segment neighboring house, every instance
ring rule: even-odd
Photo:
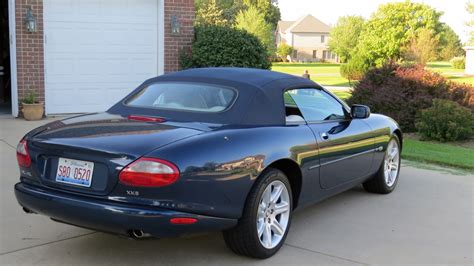
[[[193,0],[95,0],[91,1],[77,0],[8,0],[8,19],[2,23],[8,23],[10,46],[0,52],[8,54],[11,68],[10,84],[1,84],[2,90],[11,90],[11,113],[16,117],[19,113],[19,100],[23,98],[29,89],[34,89],[45,104],[46,114],[73,113],[104,111],[134,89],[146,79],[168,72],[178,70],[178,57],[180,50],[191,45],[194,33],[193,28],[195,13]]]
[[[307,62],[326,61],[337,62],[339,57],[330,51],[328,47],[329,35],[331,27],[311,15],[307,15],[296,21],[280,21],[277,27],[276,38],[277,46],[283,43],[285,43],[293,47],[294,50],[291,56],[291,61],[302,61]]]
[[[468,75],[474,75],[474,46],[467,46],[463,48],[466,50],[465,65],[465,73]]]

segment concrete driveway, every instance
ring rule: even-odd
[[[0,118],[0,199],[0,264],[38,264],[53,265],[76,264],[272,264],[294,265],[299,264],[473,264],[474,242],[474,218],[473,205],[474,175],[464,173],[458,173],[442,168],[432,170],[417,168],[405,162],[396,191],[386,196],[370,194],[357,187],[347,192],[295,213],[292,227],[285,244],[277,255],[267,260],[261,261],[238,256],[226,249],[223,239],[219,233],[175,239],[149,240],[135,241],[111,235],[86,230],[54,222],[43,216],[25,214],[17,204],[13,192],[13,186],[18,180],[19,175],[15,155],[16,142],[29,130],[45,122],[28,122],[8,117]]]

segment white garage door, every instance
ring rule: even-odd
[[[158,75],[158,0],[44,0],[45,58],[45,89],[46,113],[51,114],[105,111],[125,95],[146,79]]]

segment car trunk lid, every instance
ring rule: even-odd
[[[199,134],[204,131],[204,127],[170,122],[154,122],[140,121],[106,113],[102,113],[75,117],[50,123],[31,132],[28,136],[28,146],[34,169],[33,175],[40,180],[40,183],[51,188],[100,195],[108,194],[118,182],[118,174],[123,167],[138,158],[158,148],[185,138]],[[60,159],[83,161],[94,164],[90,187],[74,185],[56,181],[56,176]]]

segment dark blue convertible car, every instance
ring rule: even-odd
[[[362,184],[367,191],[384,194],[393,191],[398,181],[402,143],[402,134],[396,122],[385,116],[371,113],[368,107],[359,104],[351,107],[311,80],[264,70],[229,68],[205,68],[177,72],[148,80],[106,112],[82,115],[53,122],[32,130],[17,145],[17,157],[20,168],[20,182],[15,185],[15,192],[18,202],[26,212],[43,214],[56,221],[101,231],[126,235],[136,238],[151,237],[168,237],[222,229],[226,244],[236,253],[259,258],[266,258],[276,253],[282,245],[289,230],[293,211]]]

